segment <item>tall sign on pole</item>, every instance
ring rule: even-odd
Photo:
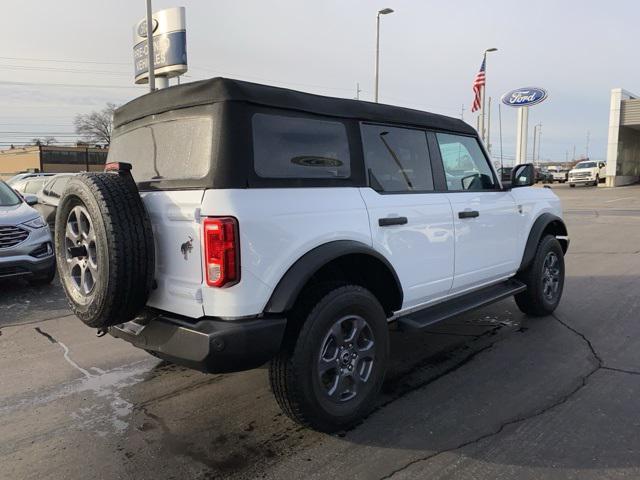
[[[188,70],[186,47],[186,24],[184,7],[177,7],[165,9],[151,14],[150,5],[150,0],[147,0],[148,9],[146,18],[140,20],[134,27],[134,58],[135,84],[144,84],[149,83],[151,92],[155,89],[155,83],[160,88],[168,87],[168,79],[184,74]],[[154,68],[149,69],[149,64],[153,64]],[[149,37],[153,38],[152,42],[148,41]]]
[[[526,155],[527,151],[528,127],[528,119],[529,107],[540,103],[546,99],[548,95],[547,91],[541,88],[535,87],[526,87],[506,92],[501,99],[502,103],[511,107],[518,108],[517,117],[516,150],[516,164],[527,163]]]

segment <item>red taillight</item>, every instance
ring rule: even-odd
[[[204,246],[206,278],[207,285],[214,287],[230,286],[238,282],[240,278],[240,249],[238,233],[238,224],[236,219],[231,217],[207,217],[204,221]]]

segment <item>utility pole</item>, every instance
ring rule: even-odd
[[[360,98],[360,92],[362,91],[359,86],[359,84],[357,81],[356,92],[356,99],[359,100]]]
[[[533,144],[532,163],[536,164],[535,163],[536,157],[536,146],[537,132],[538,124],[534,125],[533,134]]]
[[[538,139],[537,158],[539,164],[541,153],[541,145],[542,129],[542,125],[541,121],[538,125]]]
[[[576,148],[575,143],[573,146],[573,150],[572,161],[575,161],[576,157],[575,159],[575,152]]]
[[[491,121],[491,105],[492,101],[491,97],[489,97],[488,102],[488,109],[487,124],[486,143],[487,149],[490,155],[491,155],[490,131]]]
[[[500,161],[501,169],[505,168],[504,167],[503,162],[503,152],[502,131],[501,110],[501,103],[503,102],[498,102],[499,124],[499,130],[500,152]],[[502,169],[501,172],[503,171]]]
[[[589,159],[589,150],[590,136],[590,132],[588,129],[586,137],[586,146],[585,150],[586,154],[586,159]]]
[[[155,74],[154,67],[155,63],[154,61],[155,57],[154,52],[153,32],[152,5],[152,0],[146,0],[146,15],[148,56],[148,74],[149,88],[150,92],[155,91]]]
[[[463,122],[464,120],[464,110],[465,112],[464,104],[462,104],[461,107],[461,112],[460,117]]]

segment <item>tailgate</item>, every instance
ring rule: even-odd
[[[177,191],[142,192],[141,196],[149,214],[153,229],[156,256],[155,279],[157,286],[150,294],[147,305],[151,307],[194,318],[203,317],[202,296],[202,260],[200,223],[199,214],[204,190],[186,190]]]

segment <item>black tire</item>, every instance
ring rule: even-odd
[[[576,185],[574,184],[570,184],[572,183],[569,184],[570,188],[575,188]]]
[[[557,239],[551,235],[546,235],[539,243],[534,259],[529,267],[518,275],[519,279],[527,285],[527,290],[515,296],[516,303],[521,311],[531,316],[545,316],[550,314],[557,308],[562,295],[564,283],[565,271],[563,250]],[[551,287],[551,291],[547,290],[548,272],[549,267],[547,263],[551,257],[556,257],[558,271],[557,286]]]
[[[46,272],[41,274],[35,275],[28,279],[29,284],[36,286],[47,285],[52,283],[55,277],[56,271],[56,267],[55,262]]]
[[[56,215],[55,244],[59,275],[71,309],[86,325],[96,328],[103,328],[131,320],[145,305],[152,284],[155,263],[153,234],[148,216],[134,183],[116,173],[85,173],[71,178],[60,200]],[[74,244],[72,237],[80,239],[76,243],[85,242],[87,255],[74,257],[68,247]],[[88,230],[90,234],[86,235],[82,229]],[[78,274],[88,270],[89,274]],[[71,232],[67,233],[67,223]],[[88,241],[85,236],[94,240]]]
[[[593,185],[597,187],[600,182],[599,175],[596,175],[596,178]]]
[[[383,308],[371,292],[357,285],[345,285],[338,287],[313,287],[316,292],[309,292],[290,315],[289,322],[292,327],[287,333],[281,352],[271,361],[269,373],[270,383],[276,399],[285,414],[298,423],[320,431],[331,432],[347,429],[359,423],[371,410],[383,381],[389,353],[389,337],[387,319]],[[364,320],[369,330],[362,329],[355,342],[356,350],[373,341],[374,354],[368,349],[372,367],[368,367],[367,353],[360,353],[361,357],[353,358],[354,349],[339,349],[331,328],[341,330],[351,328],[350,315]],[[335,350],[335,359],[327,360],[326,365],[336,362],[335,367],[329,366],[324,376],[319,373],[321,360],[332,356]],[[351,378],[364,378],[357,373],[360,367],[369,374],[363,383],[352,383]],[[341,386],[350,385],[356,392],[345,392],[340,396]],[[335,380],[335,391],[332,396],[329,385]],[[345,359],[352,364],[347,371]],[[333,340],[335,349],[330,346]]]

